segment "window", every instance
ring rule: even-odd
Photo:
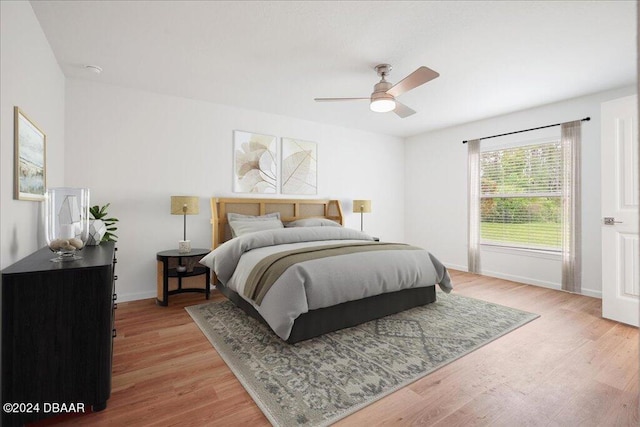
[[[480,235],[482,244],[533,249],[560,251],[562,244],[562,149],[560,141],[554,141],[483,152],[480,156],[481,195],[480,200]]]

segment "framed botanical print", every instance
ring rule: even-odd
[[[20,108],[16,106],[14,112],[14,199],[23,200],[34,200],[39,201],[44,199],[46,188],[46,135]]]
[[[273,194],[277,193],[278,185],[277,141],[275,136],[266,135],[249,132],[234,130],[234,171],[233,192],[250,193]]]
[[[305,195],[313,195],[317,194],[317,144],[313,142],[290,138],[282,138],[282,171],[281,186],[282,194]]]

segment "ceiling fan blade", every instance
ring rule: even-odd
[[[439,73],[425,66],[421,66],[402,80],[385,92],[395,97],[396,97],[425,83],[438,77]]]
[[[371,100],[369,99],[371,98],[368,97],[364,98],[315,98],[313,99],[317,102],[324,102],[343,101],[364,100]]]
[[[396,100],[396,107],[393,111],[401,118],[405,118],[412,115],[416,113],[417,112],[401,103]]]

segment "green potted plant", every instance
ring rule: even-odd
[[[90,207],[89,211],[93,219],[91,220],[89,225],[90,233],[87,244],[92,245],[98,245],[102,241],[117,241],[117,235],[114,233],[117,229],[116,224],[119,219],[112,217],[108,217],[107,209],[110,205],[110,202],[105,205],[101,206],[98,205]]]

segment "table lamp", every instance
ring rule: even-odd
[[[171,215],[183,215],[183,228],[184,226],[183,240],[179,241],[178,250],[181,253],[187,253],[191,251],[190,241],[186,239],[186,215],[194,215],[199,214],[199,198],[195,196],[171,196]]]
[[[353,212],[356,213],[360,213],[361,215],[361,231],[363,231],[363,213],[370,213],[371,211],[371,200],[354,200],[353,203]]]

